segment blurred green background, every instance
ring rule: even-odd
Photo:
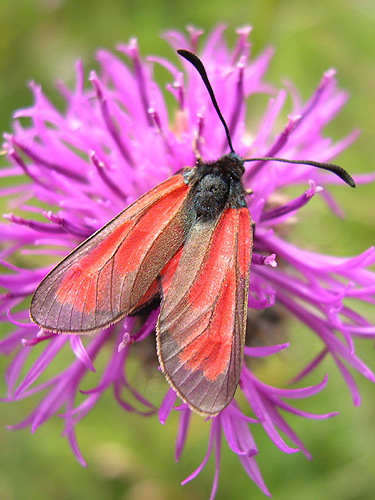
[[[75,59],[83,59],[86,68],[96,67],[93,54],[98,47],[113,48],[116,43],[137,36],[142,54],[172,55],[170,49],[160,36],[164,30],[174,28],[182,30],[190,23],[207,31],[219,22],[228,24],[228,41],[234,42],[233,28],[247,24],[255,27],[250,38],[256,55],[268,44],[277,49],[266,78],[278,87],[286,77],[294,83],[304,98],[308,97],[327,68],[336,67],[340,87],[349,91],[351,99],[327,130],[335,140],[358,126],[362,132],[361,137],[336,161],[352,173],[374,171],[375,133],[375,3],[371,0],[236,0],[196,1],[182,2],[178,0],[2,0],[0,4],[0,111],[1,130],[9,132],[12,110],[31,104],[31,97],[26,84],[31,79],[37,81],[53,101],[60,102],[53,82],[59,79],[69,84],[73,83]],[[64,439],[60,437],[62,423],[56,416],[32,436],[28,430],[6,432],[5,426],[19,421],[34,407],[35,400],[0,406],[0,500],[63,499],[127,500],[156,499],[209,499],[213,467],[212,460],[197,479],[182,488],[179,484],[202,460],[207,440],[207,427],[200,417],[194,416],[187,446],[178,465],[173,462],[173,448],[177,422],[175,416],[162,428],[155,417],[146,419],[126,414],[117,407],[111,395],[107,394],[96,407],[77,427],[78,440],[88,467],[84,468],[77,463]],[[275,448],[259,428],[253,428],[259,451],[258,462],[273,498],[280,500],[292,499],[369,500],[375,498],[375,386],[356,376],[364,400],[360,408],[353,408],[347,390],[332,364],[326,361],[320,372],[329,374],[329,386],[323,393],[299,406],[306,410],[320,412],[339,410],[340,415],[328,421],[310,422],[295,418],[288,419],[314,457],[311,463],[300,453],[287,456]],[[294,235],[304,246],[345,256],[361,252],[375,241],[374,185],[358,187],[355,191],[345,187],[334,189],[348,218],[336,220],[319,200],[305,209],[305,218]],[[217,499],[258,499],[265,498],[245,475],[237,459],[223,443],[221,470]],[[297,362],[301,367],[301,356],[312,356],[311,335],[295,326],[292,335],[295,346],[288,356],[276,358],[261,368],[269,382],[287,379]],[[358,342],[358,352],[370,367],[375,367],[373,346],[369,343]],[[1,358],[0,366],[3,372],[8,361]],[[153,380],[146,390],[151,391],[155,384]],[[375,320],[374,310],[366,313]],[[308,382],[318,381],[318,375]]]

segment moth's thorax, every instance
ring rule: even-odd
[[[184,172],[184,182],[190,186],[189,196],[194,218],[198,218],[210,220],[217,217],[223,212],[225,208],[237,208],[246,206],[244,199],[244,190],[241,183],[241,178],[244,172],[244,168],[242,159],[234,153],[229,153],[216,161],[204,163],[199,159],[195,167]]]

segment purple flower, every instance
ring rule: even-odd
[[[78,460],[85,464],[75,441],[74,426],[94,406],[105,390],[111,388],[117,401],[125,410],[147,415],[157,412],[163,425],[172,409],[179,411],[179,425],[174,458],[180,459],[192,413],[185,403],[175,407],[176,394],[165,382],[166,394],[162,402],[150,402],[129,383],[125,373],[128,356],[149,354],[149,343],[153,341],[158,310],[153,311],[145,318],[129,317],[93,336],[81,337],[45,333],[29,322],[28,308],[30,295],[56,262],[142,194],[183,167],[195,165],[194,142],[204,160],[216,159],[229,150],[223,129],[200,78],[188,63],[175,63],[154,56],[141,60],[135,39],[128,44],[118,46],[118,56],[101,49],[97,55],[101,70],[100,75],[91,72],[89,89],[85,89],[82,64],[76,66],[76,88],[72,91],[59,84],[67,106],[62,114],[49,102],[37,85],[31,84],[35,104],[14,114],[13,133],[5,135],[4,146],[10,165],[1,172],[3,178],[11,181],[0,192],[11,199],[10,206],[21,215],[7,214],[1,226],[1,263],[5,271],[0,278],[0,284],[6,291],[1,297],[1,320],[14,326],[13,332],[0,341],[0,352],[14,355],[6,373],[7,391],[5,401],[18,400],[40,392],[40,402],[28,417],[13,428],[30,426],[32,432],[55,413],[64,419],[66,436]],[[219,472],[221,436],[238,457],[246,472],[264,493],[269,495],[256,463],[257,448],[251,433],[251,426],[259,422],[276,446],[288,454],[300,450],[310,456],[279,410],[310,419],[330,418],[334,413],[312,414],[294,408],[287,400],[312,396],[325,387],[326,377],[315,385],[302,388],[275,388],[258,380],[255,359],[273,355],[289,345],[254,335],[263,323],[270,334],[286,315],[293,316],[319,337],[323,348],[294,379],[299,381],[327,356],[331,357],[345,380],[355,405],[359,404],[359,395],[350,368],[374,382],[374,375],[355,354],[354,337],[375,338],[375,327],[354,309],[356,300],[374,305],[375,275],[367,269],[375,260],[373,247],[356,257],[340,258],[312,253],[288,243],[288,221],[319,192],[332,211],[339,212],[334,200],[319,186],[342,183],[335,176],[304,165],[289,165],[272,162],[246,163],[245,186],[253,191],[247,201],[255,229],[248,304],[249,310],[247,343],[238,392],[242,393],[241,403],[234,400],[218,415],[205,422],[210,428],[207,452],[201,464],[184,482],[194,478],[204,466],[210,454],[214,453],[215,469],[211,498],[215,496]],[[311,159],[323,162],[329,161],[355,139],[356,131],[334,144],[323,135],[323,129],[345,103],[347,95],[337,89],[333,71],[327,71],[308,102],[302,104],[295,89],[289,88],[293,109],[283,129],[274,137],[274,130],[287,94],[286,90],[276,91],[262,80],[272,53],[269,49],[254,60],[249,59],[248,28],[237,30],[237,41],[233,50],[229,52],[222,37],[223,27],[219,26],[207,38],[200,53],[222,112],[227,121],[235,150],[241,157],[280,156],[290,159]],[[77,359],[57,375],[41,382],[42,373],[68,342]],[[246,110],[246,98],[257,93],[268,93],[270,100],[259,126],[252,124]],[[170,74],[171,84],[166,87],[176,102],[170,119],[162,92],[151,75],[154,64],[163,66]],[[112,346],[106,366],[96,387],[81,392],[81,380],[90,371],[95,371],[95,357],[101,352],[108,353],[107,344]],[[176,32],[168,32],[166,37],[174,49],[183,48],[195,52],[200,32],[189,28],[188,37]],[[23,366],[36,343],[43,349],[26,374],[21,376]],[[291,200],[280,197],[284,186],[300,186],[300,195]],[[79,391],[85,395],[80,405],[74,402]],[[372,180],[370,176],[357,176],[357,183]],[[157,370],[156,361],[149,359],[150,369]],[[279,432],[288,438],[288,445]]]

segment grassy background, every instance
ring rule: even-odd
[[[31,96],[25,83],[31,79],[40,83],[53,101],[60,102],[53,83],[58,79],[72,83],[75,59],[83,59],[86,68],[95,67],[94,52],[99,47],[112,48],[118,42],[137,36],[142,54],[171,55],[170,50],[160,36],[164,30],[172,28],[183,29],[189,23],[208,30],[221,21],[228,25],[228,40],[233,41],[232,29],[247,23],[253,25],[252,42],[254,55],[271,44],[276,50],[267,79],[278,86],[286,77],[294,83],[306,99],[326,69],[333,66],[337,69],[340,87],[349,90],[352,99],[327,131],[336,139],[357,126],[362,132],[360,139],[336,160],[352,173],[374,171],[375,49],[375,5],[372,0],[251,0],[182,1],[162,0],[3,0],[0,4],[1,33],[0,42],[0,111],[1,130],[9,131],[12,110],[31,104]],[[162,428],[154,418],[146,420],[124,413],[116,405],[108,394],[78,427],[79,444],[89,467],[84,469],[76,462],[65,441],[59,435],[62,429],[60,419],[54,418],[31,436],[28,430],[7,432],[3,426],[21,420],[34,405],[35,400],[0,406],[0,500],[59,499],[131,500],[208,499],[213,463],[194,481],[182,488],[178,483],[195,468],[203,456],[207,438],[206,427],[198,416],[193,419],[189,442],[179,465],[173,462],[173,445],[177,421],[173,418]],[[309,423],[300,419],[288,419],[315,459],[310,463],[300,454],[287,456],[276,450],[258,427],[253,430],[260,451],[258,461],[273,497],[278,500],[294,499],[369,500],[375,498],[375,387],[357,376],[364,402],[358,410],[352,407],[347,391],[331,363],[327,362],[321,370],[329,373],[330,385],[322,394],[304,404],[303,409],[317,412],[339,410],[341,415],[329,421]],[[344,255],[358,253],[374,243],[374,185],[352,191],[344,187],[336,190],[348,219],[339,222],[328,214],[324,205],[317,200],[314,206],[306,208],[306,216],[295,237],[302,240],[304,246]],[[264,497],[246,476],[236,458],[224,447],[221,474],[217,499],[232,498],[257,500]],[[297,330],[293,334],[296,346],[288,358],[279,358],[263,367],[268,379],[277,381],[283,369],[283,378],[298,355],[309,355],[309,332]],[[358,344],[359,353],[371,367],[375,366],[371,343]],[[145,390],[152,391],[158,383],[153,380]],[[0,360],[3,371],[8,360]],[[374,311],[368,311],[374,320]]]

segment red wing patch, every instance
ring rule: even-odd
[[[242,363],[245,334],[248,285],[252,244],[252,234],[249,214],[247,208],[225,210],[218,221],[198,222],[192,227],[187,237],[175,272],[167,290],[163,287],[163,299],[157,327],[157,340],[158,354],[161,366],[167,378],[180,397],[195,410],[205,415],[215,415],[229,404],[237,387]]]
[[[182,246],[177,252],[171,259],[164,267],[161,271],[159,276],[152,282],[149,288],[138,303],[134,307],[131,312],[132,314],[136,314],[136,312],[149,303],[154,298],[160,295],[160,288],[162,284],[163,290],[167,290],[173,277],[175,271],[182,251]]]
[[[132,311],[142,300],[161,270],[180,248],[186,236],[186,210],[184,202],[189,188],[180,174],[165,181],[141,197],[83,243],[51,271],[38,287],[33,297],[30,309],[30,314],[33,321],[46,330],[71,333],[80,333],[97,329],[106,326]]]

